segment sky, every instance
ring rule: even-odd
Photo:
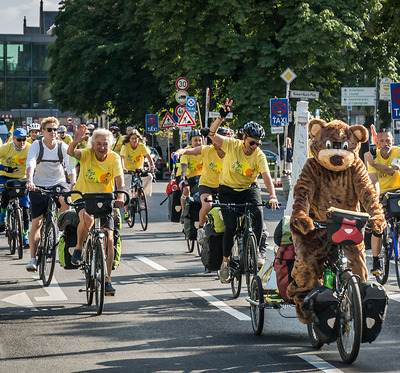
[[[0,23],[0,34],[22,34],[23,30],[23,18],[26,16],[28,26],[33,27],[39,27],[39,18],[40,0],[0,0],[0,10],[1,14]],[[57,11],[59,0],[43,0],[44,11]]]

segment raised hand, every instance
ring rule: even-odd
[[[233,100],[228,101],[230,100],[227,97],[226,100],[225,105],[224,105],[220,108],[219,113],[221,117],[221,118],[225,118],[229,113],[230,112],[233,101]]]

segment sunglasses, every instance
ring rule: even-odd
[[[52,132],[56,132],[59,130],[56,128],[46,128],[47,132],[50,132],[48,133]]]
[[[19,142],[26,141],[26,138],[16,138],[16,141]]]
[[[257,147],[261,146],[263,144],[261,142],[251,141],[249,141],[249,145],[252,146],[257,145]]]

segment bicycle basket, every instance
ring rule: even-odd
[[[25,186],[26,184],[26,180],[14,179],[16,180],[7,180],[6,185],[10,198],[23,197],[27,194],[27,190]]]
[[[400,217],[400,193],[386,193],[385,200],[386,198],[386,202],[387,216],[392,217]]]
[[[338,209],[331,206],[327,213],[327,237],[331,243],[343,245],[353,245],[360,244],[363,240],[365,226],[369,218],[369,214],[358,212]]]
[[[91,215],[98,217],[104,216],[113,212],[112,202],[114,198],[113,193],[84,193],[85,208],[86,212]]]

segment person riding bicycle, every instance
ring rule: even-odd
[[[87,148],[81,150],[77,148],[79,143],[85,138],[86,126],[82,125],[76,129],[73,141],[68,148],[69,155],[78,159],[80,163],[80,171],[77,182],[74,189],[84,193],[113,193],[115,184],[118,190],[124,190],[124,181],[121,163],[119,155],[111,150],[113,142],[113,136],[111,132],[105,129],[98,129],[94,131],[88,142]],[[94,217],[86,213],[84,205],[76,207],[79,218],[79,224],[77,228],[77,244],[75,249],[71,258],[71,263],[77,266],[81,265],[83,245],[94,222]],[[101,226],[108,232],[107,247],[107,257],[106,261],[107,273],[105,288],[106,295],[114,295],[115,291],[111,283],[111,274],[114,257],[114,241],[113,237],[114,225],[114,219],[113,214],[109,214],[101,218]],[[122,195],[118,195],[114,207],[121,208],[124,203]],[[77,194],[73,194],[72,197],[75,203],[80,198]]]
[[[64,125],[60,125],[58,129],[58,135],[59,139],[67,145],[68,145],[72,142],[72,138],[71,135],[67,134],[66,131],[67,130],[65,126]]]
[[[29,195],[31,207],[32,226],[29,234],[29,238],[31,259],[25,268],[29,271],[36,271],[36,258],[37,248],[40,238],[40,232],[43,221],[43,217],[47,210],[49,196],[36,191],[37,188],[52,190],[57,189],[61,192],[66,192],[73,187],[75,180],[75,171],[74,167],[70,165],[67,153],[67,145],[57,139],[57,134],[59,123],[58,119],[54,117],[47,117],[42,120],[41,126],[43,138],[35,141],[29,148],[26,166],[26,175],[27,179],[26,188],[30,191]],[[63,197],[59,197],[59,201],[60,205],[59,214],[69,209]],[[70,182],[70,189],[66,181],[65,169],[68,173]]]
[[[181,207],[183,213],[186,203],[186,198],[194,194],[198,191],[198,184],[203,167],[202,158],[201,154],[196,155],[183,155],[180,160],[180,164],[178,170],[176,174],[176,179],[177,183],[182,191],[181,200]],[[188,135],[190,145],[184,148],[185,150],[200,147],[200,151],[203,143],[203,138],[199,130],[195,129],[190,131]],[[183,215],[181,218],[181,222],[183,222]]]
[[[121,149],[123,140],[124,140],[124,136],[120,134],[120,130],[119,126],[115,125],[113,125],[108,129],[112,132],[113,136],[113,140],[112,149],[110,149],[118,154],[120,154]]]
[[[212,202],[208,202],[212,196],[218,194],[219,182],[219,178],[222,168],[223,158],[225,157],[225,153],[217,143],[212,138],[212,145],[204,145],[193,148],[178,149],[177,151],[171,154],[171,159],[176,155],[178,159],[183,155],[201,155],[203,167],[201,177],[200,175],[198,190],[200,195],[201,205],[201,209],[199,213],[199,228],[197,232],[197,240],[199,244],[203,244],[204,228],[203,228],[206,222],[206,216],[212,208]],[[233,133],[228,127],[219,127],[217,133],[222,136],[232,137]]]
[[[30,145],[26,143],[27,133],[25,129],[21,127],[14,129],[13,136],[13,141],[0,146],[0,158],[1,164],[4,169],[0,173],[0,184],[6,184],[7,180],[14,179],[24,179],[26,176],[26,164],[29,147]],[[29,200],[28,196],[19,198],[19,202],[23,212],[23,222],[24,226],[23,241],[23,247],[29,247],[28,235],[29,229]],[[7,210],[7,206],[10,199],[7,188],[1,188],[0,191],[1,195],[0,232],[5,231],[5,217]]]
[[[29,138],[27,138],[26,142],[30,144],[34,143],[33,142],[40,133],[41,131],[41,127],[39,123],[31,123],[33,124],[29,125],[28,130]]]
[[[220,115],[211,125],[208,135],[226,154],[223,160],[223,164],[222,171],[220,175],[219,198],[221,203],[246,203],[251,202],[258,203],[262,203],[260,189],[256,181],[260,172],[264,183],[270,195],[269,203],[272,210],[279,207],[272,179],[270,175],[268,164],[266,157],[259,147],[265,135],[265,131],[261,125],[252,121],[244,125],[243,132],[243,140],[236,139],[220,136],[217,132],[219,127],[229,113],[232,102],[227,99],[225,104],[219,111]],[[226,209],[222,209],[222,213],[225,225],[225,231],[223,237],[223,261],[220,270],[220,281],[224,283],[229,281],[230,273],[229,263],[232,249],[234,242],[234,238],[237,222],[237,216]],[[263,227],[263,211],[261,207],[257,206],[251,206],[250,210],[253,216],[254,231],[257,241],[257,246],[259,249]]]
[[[380,201],[381,203],[387,192],[394,191],[400,189],[400,147],[394,146],[394,139],[392,134],[389,130],[383,129],[377,134],[378,146],[379,148],[376,152],[376,157],[374,158],[370,152],[364,153],[364,159],[367,163],[369,176],[373,184],[376,191],[380,197]],[[379,257],[381,252],[382,244],[382,234],[378,234],[372,231],[371,242],[371,248],[373,256],[373,262],[371,272],[372,275],[378,276],[382,275],[382,265]]]
[[[124,178],[126,191],[128,191],[131,185],[133,175],[128,174],[128,171],[134,171],[137,169],[142,169],[144,164],[144,158],[147,158],[150,165],[150,172],[154,174],[155,166],[148,149],[143,143],[143,139],[138,130],[134,129],[126,135],[122,143],[122,146],[120,154],[122,166],[125,175]],[[152,175],[142,177],[144,190],[150,191],[149,195],[151,195],[151,191]],[[129,222],[130,216],[129,218],[128,206],[125,206],[125,221]]]

